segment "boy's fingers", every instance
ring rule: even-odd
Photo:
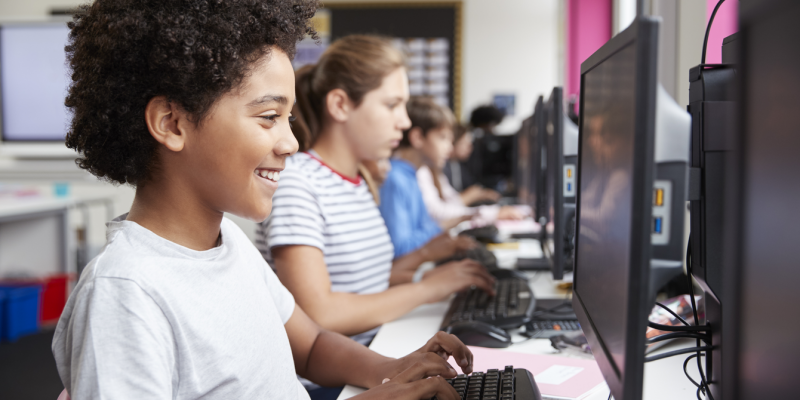
[[[393,378],[392,381],[399,384],[413,382],[425,378],[435,376],[442,376],[448,378],[454,378],[457,374],[454,368],[445,360],[440,357],[435,353],[431,352],[426,352],[421,359],[405,370]]]
[[[460,400],[460,397],[453,387],[442,377],[432,377],[432,378],[420,380],[410,384],[413,394],[414,392],[414,398],[430,398],[435,396],[437,400]]]
[[[461,368],[464,373],[472,373],[473,356],[470,350],[454,335],[440,331],[423,347],[423,351],[439,353],[442,350],[453,357],[456,362]]]

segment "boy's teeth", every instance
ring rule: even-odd
[[[280,178],[280,174],[279,171],[260,170],[256,170],[256,174],[264,178],[272,180],[277,182]]]

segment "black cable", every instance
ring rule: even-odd
[[[677,338],[693,338],[702,340],[708,342],[710,338],[706,335],[702,334],[689,333],[681,332],[670,333],[656,336],[647,340],[647,344],[650,344],[662,341]]]
[[[681,326],[663,325],[648,321],[648,326],[652,328],[668,332],[705,332],[710,329],[706,326]]]
[[[695,352],[700,352],[714,349],[712,346],[702,346],[700,347],[694,347],[675,350],[648,357],[645,357],[645,362],[650,362],[670,357],[677,355],[690,353]]]
[[[676,313],[666,306],[659,302],[656,302],[655,304],[666,310],[676,318],[681,321],[684,325],[688,326],[691,325],[687,322],[681,317]]]
[[[688,373],[687,369],[686,369],[688,364],[693,358],[697,357],[697,354],[694,354],[690,356],[684,361],[683,368],[684,373],[689,380],[698,388],[702,385],[701,384],[695,381]]]
[[[720,0],[715,7],[710,17],[707,27],[703,44],[702,55],[701,60],[701,64],[705,64],[707,47],[708,39],[710,32],[710,30],[717,12],[720,7],[725,0]]]
[[[693,260],[691,252],[691,234],[690,232],[687,248],[686,260],[687,278],[689,286],[691,305],[695,326],[699,326],[699,320],[697,312],[697,308],[694,296],[694,289],[692,277],[693,273],[692,264]],[[713,395],[712,395],[705,375],[703,371],[701,359],[701,351],[698,350],[696,356],[698,369],[701,379],[700,391],[701,389],[705,395],[712,400],[714,400]],[[712,19],[718,8],[724,0],[720,0],[716,7],[714,12],[712,15]],[[697,338],[696,343],[697,348],[701,348],[701,340]],[[708,333],[710,336],[710,329]]]

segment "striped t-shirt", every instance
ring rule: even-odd
[[[381,292],[388,289],[394,249],[384,221],[364,180],[360,179],[356,182],[338,174],[321,162],[316,154],[298,153],[287,159],[285,170],[281,174],[279,186],[273,197],[273,207],[270,217],[258,226],[256,245],[270,265],[274,265],[270,251],[271,247],[289,245],[305,245],[319,248],[323,253],[329,274],[332,291],[365,294]],[[362,343],[370,342],[378,328],[352,337]]]

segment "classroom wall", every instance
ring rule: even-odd
[[[500,133],[513,133],[518,130],[522,120],[532,114],[536,98],[541,94],[548,95],[554,86],[563,84],[563,32],[564,26],[560,8],[566,0],[463,0],[462,43],[462,92],[461,111],[462,119],[468,120],[470,111],[478,106],[490,103],[495,94],[512,94],[516,96],[515,115],[507,118],[496,130]],[[426,3],[418,0],[325,0],[326,4],[347,3]]]
[[[738,31],[738,16],[739,0],[727,0],[722,4],[718,10],[709,34],[706,56],[706,63],[711,64],[721,63],[721,49],[724,38]],[[706,24],[710,17],[719,0],[706,0]]]

